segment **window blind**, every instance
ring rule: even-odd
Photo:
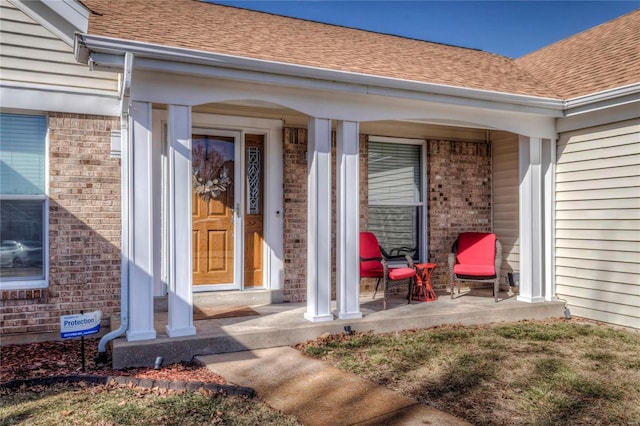
[[[42,116],[9,114],[3,113],[0,117],[0,194],[41,195],[45,193],[45,164],[46,158],[45,154],[46,142],[46,118]]]
[[[421,145],[399,144],[376,142],[370,142],[368,157],[368,195],[370,204],[415,205],[421,203],[422,172],[421,167]]]
[[[402,256],[408,254],[415,259],[420,258],[420,251],[422,199],[422,146],[413,144],[393,143],[370,141],[368,148],[368,195],[369,199],[368,220],[368,229],[375,233],[381,246],[392,256]]]

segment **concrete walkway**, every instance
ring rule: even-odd
[[[277,347],[272,348],[195,357],[198,361],[206,365],[208,369],[225,378],[230,383],[240,386],[253,388],[259,398],[274,408],[286,414],[293,415],[302,423],[309,426],[346,425],[469,425],[465,421],[420,403],[416,400],[380,386],[350,373],[344,372],[325,362],[308,357],[291,347]]]

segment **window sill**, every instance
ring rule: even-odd
[[[48,288],[48,284],[47,280],[24,280],[22,281],[8,281],[0,282],[0,291],[21,290],[31,290]]]

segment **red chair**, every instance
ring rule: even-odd
[[[487,282],[493,283],[494,300],[498,302],[499,280],[499,273],[502,261],[502,248],[494,233],[488,233],[466,232],[460,234],[453,247],[448,259],[451,278],[451,298],[454,298],[454,287],[457,281],[458,287],[458,293],[460,293],[460,281]]]
[[[413,283],[416,273],[415,269],[407,267],[388,267],[387,260],[383,255],[376,236],[370,232],[360,232],[360,278],[378,278],[373,297],[375,298],[381,279],[382,280],[384,294],[383,307],[386,311],[387,301],[387,282],[392,281],[409,280],[409,287],[407,299],[410,305],[411,299]]]

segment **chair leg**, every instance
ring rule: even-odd
[[[495,280],[494,285],[494,297],[496,304],[498,301],[499,283],[499,278],[498,276]]]
[[[451,299],[454,299],[454,288],[455,278],[452,274],[451,279]]]
[[[378,277],[375,288],[373,297],[371,298],[374,299],[375,299],[381,279],[381,277]]]
[[[383,310],[386,310],[387,308],[387,278],[386,275],[383,279],[383,295],[384,293],[383,302]]]
[[[409,279],[409,289],[407,298],[408,300],[408,304],[411,304],[413,289],[413,285],[414,279],[413,277]]]

